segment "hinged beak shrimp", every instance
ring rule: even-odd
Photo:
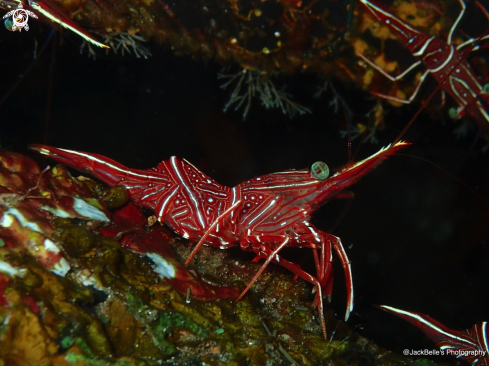
[[[426,68],[412,94],[408,99],[403,99],[393,96],[376,93],[372,93],[379,97],[408,104],[413,101],[426,77],[430,74],[437,80],[443,93],[448,93],[459,106],[450,110],[450,117],[457,119],[467,114],[473,118],[481,128],[487,130],[489,121],[489,103],[488,86],[480,84],[477,77],[466,59],[467,53],[471,51],[470,46],[476,45],[478,41],[489,39],[487,35],[474,39],[470,39],[458,45],[452,44],[452,36],[458,24],[465,12],[466,7],[463,0],[458,0],[461,7],[460,13],[453,25],[446,41],[434,36],[420,32],[371,1],[365,0],[360,0],[361,4],[377,19],[389,28],[389,30],[396,34],[409,51],[419,60],[395,77],[389,74],[362,54],[358,54],[363,60],[392,81],[400,80],[411,71],[423,63]],[[474,46],[474,50],[479,48]]]
[[[169,225],[179,236],[199,242],[186,262],[187,266],[201,245],[213,246],[223,249],[239,244],[241,249],[254,252],[258,259],[262,258],[266,261],[238,299],[242,298],[270,262],[283,266],[299,277],[313,284],[316,292],[315,299],[324,338],[327,334],[323,310],[323,297],[329,297],[332,292],[332,247],[341,260],[346,279],[347,297],[346,321],[353,308],[353,288],[350,262],[339,238],[319,230],[309,223],[310,216],[330,199],[352,197],[345,189],[356,182],[390,155],[408,144],[401,141],[357,163],[351,162],[342,167],[330,176],[328,166],[321,162],[314,163],[310,169],[285,171],[254,178],[231,188],[221,185],[200,171],[186,160],[175,157],[162,161],[157,167],[146,170],[131,169],[101,155],[62,149],[41,145],[32,145],[31,149],[74,168],[93,175],[111,186],[119,184],[125,186],[132,200],[137,204],[154,210],[160,222]],[[300,266],[282,258],[279,254],[284,247],[305,248],[312,249],[317,273],[316,277],[302,270]]]
[[[379,308],[383,310],[394,314],[416,326],[420,329],[440,347],[442,355],[449,355],[458,358],[464,359],[473,365],[485,366],[489,365],[489,351],[487,326],[487,322],[482,322],[474,325],[469,329],[461,331],[454,330],[447,327],[438,321],[423,313],[407,311],[384,305],[380,305]]]

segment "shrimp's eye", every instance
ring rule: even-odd
[[[320,180],[322,180],[326,179],[329,175],[329,168],[326,163],[319,161],[312,164],[311,168],[311,172],[314,177]]]
[[[449,115],[451,119],[457,120],[462,118],[462,115],[457,108],[452,107],[452,108],[449,109]]]

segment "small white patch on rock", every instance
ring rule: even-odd
[[[59,276],[64,277],[65,277],[66,274],[71,268],[69,264],[65,258],[61,258],[57,264],[55,265],[53,270],[51,271],[54,273]]]
[[[45,233],[39,228],[39,226],[35,223],[31,222],[25,218],[19,210],[14,208],[9,208],[4,214],[4,216],[0,224],[1,226],[5,227],[9,227],[13,222],[13,217],[15,217],[23,227],[26,227],[33,231],[43,234]]]
[[[18,268],[14,267],[8,263],[3,261],[0,261],[0,272],[4,273],[8,275],[13,278],[14,277],[20,277],[20,278],[24,277],[27,272],[27,269],[23,268]]]
[[[107,222],[111,220],[99,209],[89,204],[82,199],[77,198],[73,197],[74,202],[73,209],[79,214],[90,219],[98,221],[103,221]]]
[[[166,278],[171,278],[169,279],[175,278],[175,270],[174,266],[160,255],[156,253],[149,253],[145,254],[157,265],[155,266],[154,271],[159,274]]]
[[[52,252],[52,253],[56,254],[60,253],[60,249],[59,248],[54,242],[49,239],[45,239],[44,242],[44,248],[48,251]]]
[[[5,212],[0,222],[0,226],[5,227],[9,227],[12,225],[13,221],[13,216],[6,213]]]

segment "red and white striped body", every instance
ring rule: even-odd
[[[215,222],[220,215],[238,200],[238,195],[236,190],[221,185],[203,173],[186,160],[175,157],[161,162],[156,168],[147,170],[150,176],[158,175],[158,181],[149,181],[144,189],[136,177],[133,186],[131,183],[132,175],[128,172],[126,179],[118,183],[125,185],[134,201],[141,205],[153,208],[161,223],[165,223],[181,236],[191,240],[198,241],[206,230]],[[234,211],[230,217],[217,225],[213,233],[208,236],[205,244],[222,248],[235,244],[239,237],[238,227]]]
[[[419,328],[440,347],[444,354],[459,358],[464,359],[474,365],[483,366],[489,366],[489,356],[488,331],[486,322],[476,324],[467,330],[461,331],[452,330],[429,316],[421,313],[407,311],[394,308],[389,306],[381,305],[380,308],[386,311],[394,314],[406,320]]]
[[[330,297],[332,290],[332,247],[336,251],[343,265],[348,289],[346,320],[353,308],[353,288],[350,263],[339,238],[319,230],[309,223],[310,216],[330,199],[352,197],[343,191],[358,180],[388,156],[408,144],[400,142],[385,149],[358,163],[349,163],[332,175],[318,173],[317,164],[327,168],[324,163],[315,163],[311,169],[285,171],[255,178],[231,188],[223,186],[207,176],[186,160],[173,157],[148,170],[131,169],[101,155],[62,149],[41,145],[32,145],[31,149],[58,161],[95,176],[111,186],[122,185],[128,190],[131,200],[137,204],[153,209],[159,221],[168,225],[180,236],[196,241],[210,246],[225,248],[239,244],[242,249],[255,252],[258,257],[266,260],[265,266],[271,261],[284,267],[315,286],[317,303],[324,336],[326,337],[326,329],[322,306],[323,295]],[[312,248],[317,270],[316,277],[301,270],[299,266],[280,257],[278,253],[285,247]],[[193,257],[194,251],[187,261]],[[253,280],[242,295],[247,291]]]
[[[458,117],[468,114],[474,118],[482,128],[489,129],[489,96],[480,84],[466,59],[467,52],[460,50],[476,40],[470,40],[457,46],[451,45],[451,37],[458,22],[464,13],[465,5],[462,0],[458,0],[462,6],[462,10],[450,33],[446,42],[440,38],[419,32],[401,20],[370,1],[360,0],[366,9],[398,36],[411,53],[420,60],[396,78],[389,77],[393,80],[398,80],[422,62],[427,69],[421,78],[417,87],[411,98],[404,100],[374,93],[379,96],[405,103],[411,103],[418,91],[419,87],[429,72],[441,86],[442,90],[446,92],[454,99],[458,106],[456,112]],[[362,55],[358,55],[377,69],[378,67]],[[379,70],[386,76],[385,71]]]

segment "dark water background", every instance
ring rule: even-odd
[[[25,153],[29,143],[46,143],[54,146],[103,154],[132,168],[148,168],[173,155],[184,157],[220,183],[232,186],[255,176],[292,168],[304,168],[321,159],[331,167],[341,166],[349,160],[347,140],[340,138],[338,130],[345,129],[345,116],[329,106],[330,93],[317,100],[311,98],[322,81],[314,75],[298,75],[276,81],[279,87],[285,83],[296,99],[313,110],[313,114],[291,120],[276,110],[267,111],[255,100],[247,120],[242,120],[242,111],[221,111],[231,91],[222,91],[216,76],[222,67],[212,62],[197,61],[188,56],[176,58],[170,50],[151,43],[152,56],[147,60],[102,53],[94,60],[79,54],[79,38],[69,33],[62,44],[58,33],[28,76],[0,108],[0,143],[4,147]],[[345,216],[333,233],[341,238],[352,263],[355,292],[355,309],[348,323],[358,331],[383,346],[399,351],[403,349],[436,348],[432,342],[413,326],[375,308],[371,304],[383,304],[428,314],[454,329],[464,329],[489,318],[489,153],[481,154],[482,142],[470,149],[476,134],[475,128],[467,138],[457,139],[452,134],[453,122],[448,119],[446,106],[434,120],[427,114],[422,114],[405,136],[413,145],[382,164],[352,188],[356,197]],[[0,26],[0,98],[7,92],[32,61],[35,38],[40,48],[51,29],[33,21],[29,32],[11,33]],[[386,129],[378,133],[379,145],[362,144],[356,159],[363,159],[394,140],[414,113],[418,105],[396,109],[386,105]],[[351,86],[335,83],[338,90],[355,114],[358,121],[366,122],[363,116],[375,103],[367,95]],[[311,221],[321,230],[329,231],[346,206],[346,201],[335,201],[321,208]],[[344,315],[345,295],[342,270],[336,257],[335,282],[332,307],[340,317]],[[313,261],[309,251],[294,250],[285,253],[307,267]],[[434,85],[428,82],[423,89],[425,98]],[[354,140],[353,151],[360,141]],[[440,103],[437,95],[432,103]],[[48,163],[35,157],[43,165]]]

